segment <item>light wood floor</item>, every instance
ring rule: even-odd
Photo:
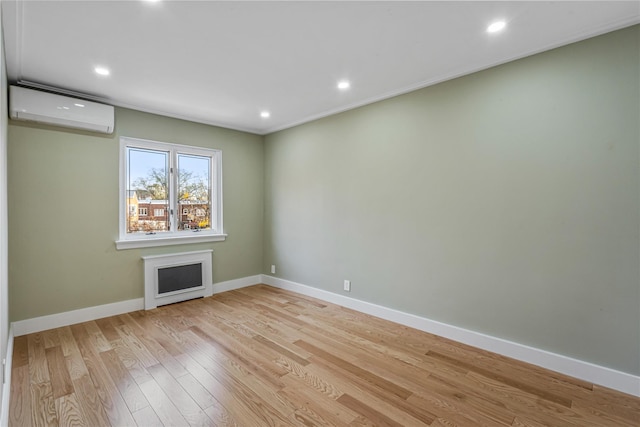
[[[140,311],[19,337],[14,340],[10,409],[10,426],[170,426],[213,425],[250,427],[257,426],[623,426],[640,426],[640,399],[493,354],[294,293],[261,285],[147,311]]]

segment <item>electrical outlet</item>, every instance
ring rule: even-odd
[[[344,291],[350,292],[351,288],[351,284],[350,280],[344,280]]]
[[[276,272],[276,267],[275,265],[271,265],[271,274],[275,274]]]

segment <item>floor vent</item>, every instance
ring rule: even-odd
[[[210,296],[212,292],[212,250],[205,250],[182,253],[147,256],[143,257],[145,269],[145,309],[149,310],[161,305],[169,304],[199,297]]]

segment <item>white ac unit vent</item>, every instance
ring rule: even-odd
[[[10,85],[10,117],[13,119],[39,122],[58,126],[81,129],[110,134],[114,132],[114,110],[113,106],[98,103],[40,91]]]

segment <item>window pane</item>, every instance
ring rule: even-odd
[[[170,230],[169,215],[169,191],[168,187],[169,177],[169,152],[132,148],[127,148],[127,158],[128,176],[126,197],[127,201],[127,233],[152,233]]]
[[[211,158],[204,156],[178,154],[178,211],[180,214],[178,225],[178,230],[193,229],[211,229]]]

